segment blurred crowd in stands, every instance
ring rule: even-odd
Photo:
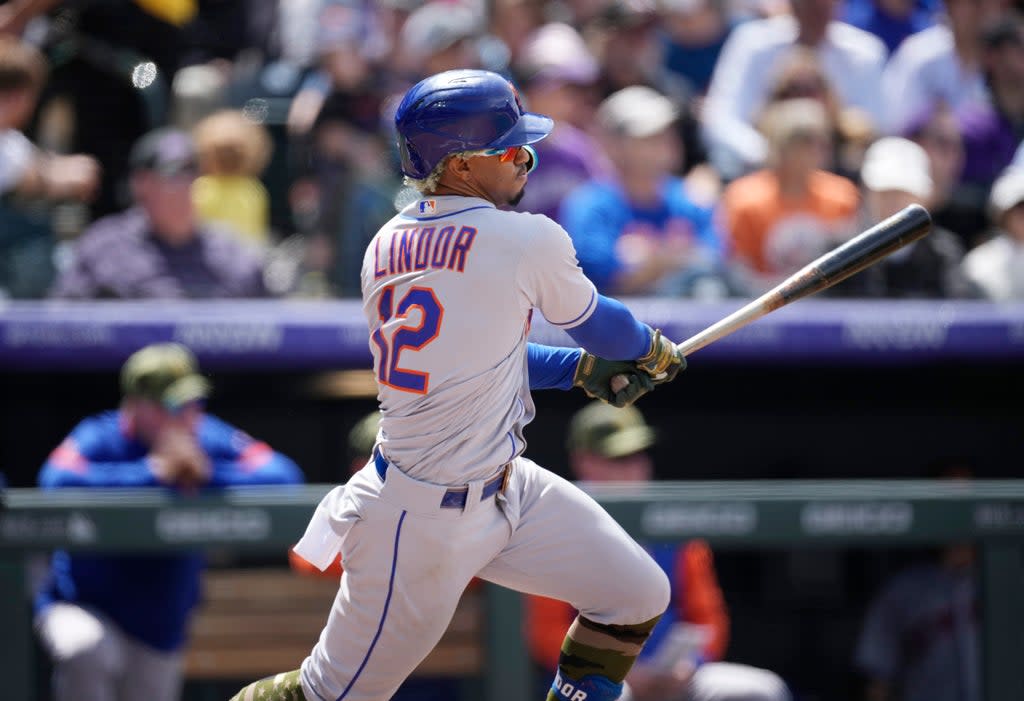
[[[571,233],[582,267],[604,293],[709,299],[759,294],[825,251],[912,202],[926,205],[936,221],[932,235],[829,293],[856,298],[1024,298],[1024,2],[1005,0],[376,0],[9,0],[0,6],[0,295],[11,298],[357,297],[362,254],[369,239],[410,194],[399,174],[390,118],[403,91],[426,75],[459,67],[485,67],[513,79],[527,108],[556,118],[556,130],[537,147],[541,159],[519,208],[552,216]]]

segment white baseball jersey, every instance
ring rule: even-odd
[[[365,253],[362,270],[362,288],[381,406],[381,450],[388,459],[413,478],[437,484],[460,484],[492,476],[499,467],[524,452],[523,428],[534,416],[526,369],[526,345],[532,308],[538,308],[550,323],[568,329],[585,321],[596,307],[597,291],[579,267],[569,235],[557,223],[541,215],[502,211],[486,200],[460,196],[435,196],[413,202],[380,229]]]

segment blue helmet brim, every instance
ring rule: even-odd
[[[534,113],[524,112],[514,127],[508,132],[488,145],[487,148],[498,148],[530,144],[540,141],[550,134],[554,126],[554,121],[549,117]]]

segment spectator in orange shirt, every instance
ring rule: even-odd
[[[634,701],[787,701],[792,697],[784,682],[772,672],[744,665],[720,662],[725,653],[729,635],[729,617],[717,579],[709,546],[702,539],[685,542],[649,545],[648,549],[669,576],[673,591],[672,600],[626,679],[628,691],[622,698]],[[596,401],[576,414],[571,421],[568,442],[570,466],[575,477],[585,482],[630,481],[650,481],[654,470],[647,450],[655,441],[655,433],[635,407],[620,409]],[[525,601],[525,632],[532,661],[546,669],[557,662],[565,632],[577,613],[565,602],[530,595]]]
[[[832,130],[825,107],[817,100],[800,98],[778,102],[767,111],[762,123],[770,148],[769,167],[735,180],[725,189],[721,204],[723,229],[731,244],[732,265],[737,278],[745,283],[750,294],[761,293],[853,234],[859,198],[857,187],[847,179],[825,171],[823,167],[830,155]]]

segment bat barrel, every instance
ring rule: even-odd
[[[829,287],[857,273],[897,250],[927,235],[931,228],[931,216],[925,208],[917,204],[913,204],[879,223],[816,260],[785,282],[778,290],[782,305]]]
[[[681,353],[687,355],[743,327],[762,316],[803,297],[819,292],[855,274],[902,247],[927,235],[931,227],[931,216],[924,207],[914,203],[814,261],[750,303],[711,326],[677,345]]]

